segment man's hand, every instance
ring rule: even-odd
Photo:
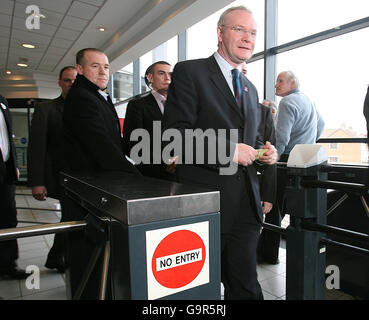
[[[276,163],[278,159],[278,153],[275,147],[268,141],[267,141],[264,147],[261,148],[263,149],[267,149],[267,151],[260,157],[258,161],[268,165],[272,165]]]
[[[258,153],[255,149],[248,145],[244,144],[236,144],[236,147],[233,159],[233,163],[234,162],[243,166],[247,166],[253,164],[257,157]]]
[[[273,204],[269,202],[263,201],[261,202],[263,213],[263,214],[267,214],[272,210],[273,206]]]
[[[42,201],[46,200],[47,194],[47,190],[45,186],[38,186],[36,187],[32,187],[32,194],[34,198],[40,201]]]
[[[178,159],[178,156],[173,157],[175,158],[168,159],[168,164],[166,168],[166,171],[172,174],[174,174],[175,173]]]

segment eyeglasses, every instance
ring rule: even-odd
[[[252,30],[248,30],[240,26],[230,26],[222,25],[222,27],[227,27],[229,28],[236,33],[241,36],[245,36],[247,33],[250,34],[251,38],[254,39],[256,38],[257,34],[257,32]]]

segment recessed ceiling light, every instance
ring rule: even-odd
[[[12,72],[10,70],[6,70],[6,74],[10,75]]]
[[[23,43],[22,45],[23,47],[32,49],[35,48],[35,45],[30,44],[26,43]]]
[[[28,65],[24,63],[17,63],[17,66],[22,67],[28,67]]]
[[[98,28],[98,29],[100,32],[104,32],[105,31],[105,27],[101,26],[99,27]]]

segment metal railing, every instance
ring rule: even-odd
[[[336,181],[329,181],[318,178],[329,172],[346,172],[351,170],[358,174],[367,172],[368,168],[364,167],[344,167],[337,165],[332,166],[328,165],[322,165],[316,168],[316,175],[301,171],[301,176],[298,168],[296,173],[290,177],[290,190],[294,190],[294,195],[304,193],[302,197],[295,201],[296,210],[287,211],[291,218],[291,225],[285,229],[275,225],[264,223],[261,225],[266,229],[286,235],[287,247],[287,255],[289,254],[288,249],[292,247],[296,250],[303,250],[308,249],[302,256],[307,259],[304,262],[304,274],[298,277],[294,276],[293,282],[303,283],[307,280],[306,272],[317,273],[317,270],[322,270],[322,267],[316,267],[323,264],[319,256],[321,251],[310,249],[315,244],[319,247],[326,245],[330,245],[362,255],[369,256],[369,234],[344,229],[328,225],[324,222],[328,212],[331,212],[339,206],[347,197],[341,198],[332,206],[327,210],[326,205],[312,205],[308,202],[314,199],[319,202],[319,199],[326,199],[326,189],[342,190],[346,193],[353,194],[359,196],[368,215],[368,205],[365,200],[364,196],[369,194],[369,189],[367,185],[356,183],[352,183]],[[319,274],[311,274],[310,279],[316,279],[316,284],[304,284],[292,294],[293,298],[297,297],[311,299],[316,298],[322,288],[317,289],[322,278]],[[290,260],[287,264],[287,280],[291,276],[290,272],[298,266],[299,262]],[[286,163],[278,163],[278,170],[294,170],[286,167]],[[329,239],[332,236],[338,236],[340,241]],[[287,289],[287,300],[289,294],[288,289],[291,289],[291,284]],[[289,236],[294,242],[291,246]],[[299,200],[306,201],[300,205]],[[316,288],[308,288],[309,285]],[[305,212],[295,212],[301,210]],[[315,209],[316,213],[312,213]]]
[[[72,221],[48,224],[40,226],[29,226],[13,228],[0,229],[0,242],[10,240],[21,238],[51,234],[70,232],[86,229],[89,223],[88,221],[82,220],[80,221]],[[98,298],[101,300],[105,300],[108,277],[108,273],[110,260],[110,242],[106,236],[106,241],[100,245],[96,245],[95,249],[91,257],[84,274],[73,298],[73,300],[79,300],[84,292],[87,283],[92,273],[101,254],[103,254],[102,269],[100,280],[100,289]]]

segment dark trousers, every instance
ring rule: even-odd
[[[256,217],[256,210],[251,203],[248,195],[251,194],[251,189],[247,186],[248,191],[242,201],[243,214],[236,221],[229,232],[221,234],[221,279],[225,289],[224,294],[224,298],[228,300],[263,300],[263,296],[261,288],[257,278],[257,262],[256,255],[260,229],[261,226]]]
[[[64,233],[56,233],[54,237],[54,240],[53,245],[50,250],[48,254],[47,261],[46,263],[51,262],[61,263],[65,262],[66,241],[66,234]],[[60,222],[65,222],[65,216],[63,213],[63,202],[61,198],[60,200],[61,212],[61,218]]]
[[[287,177],[286,170],[277,170],[277,199],[276,203],[273,208],[265,217],[265,222],[279,226],[281,226],[281,222],[285,216],[286,210],[286,200],[285,193],[287,182]],[[272,262],[277,261],[279,253],[280,239],[280,234],[276,232],[268,230],[264,227],[259,238],[259,242],[257,251],[258,253],[258,257],[260,260],[264,260]],[[280,159],[281,162],[287,162],[289,155],[283,154]]]
[[[259,240],[257,252],[258,256],[258,260],[272,262],[277,261],[279,253],[280,235],[279,233],[263,228],[263,229],[260,235]],[[273,205],[272,209],[269,213],[265,215],[265,222],[271,224],[279,226],[281,225],[281,216],[277,205]]]
[[[15,199],[15,186],[13,182],[9,182],[10,180],[7,175],[2,179],[0,179],[0,229],[13,228],[17,226],[17,215]],[[0,268],[7,268],[11,267],[16,259],[18,259],[18,248],[17,239],[13,239],[15,240],[0,241]]]

